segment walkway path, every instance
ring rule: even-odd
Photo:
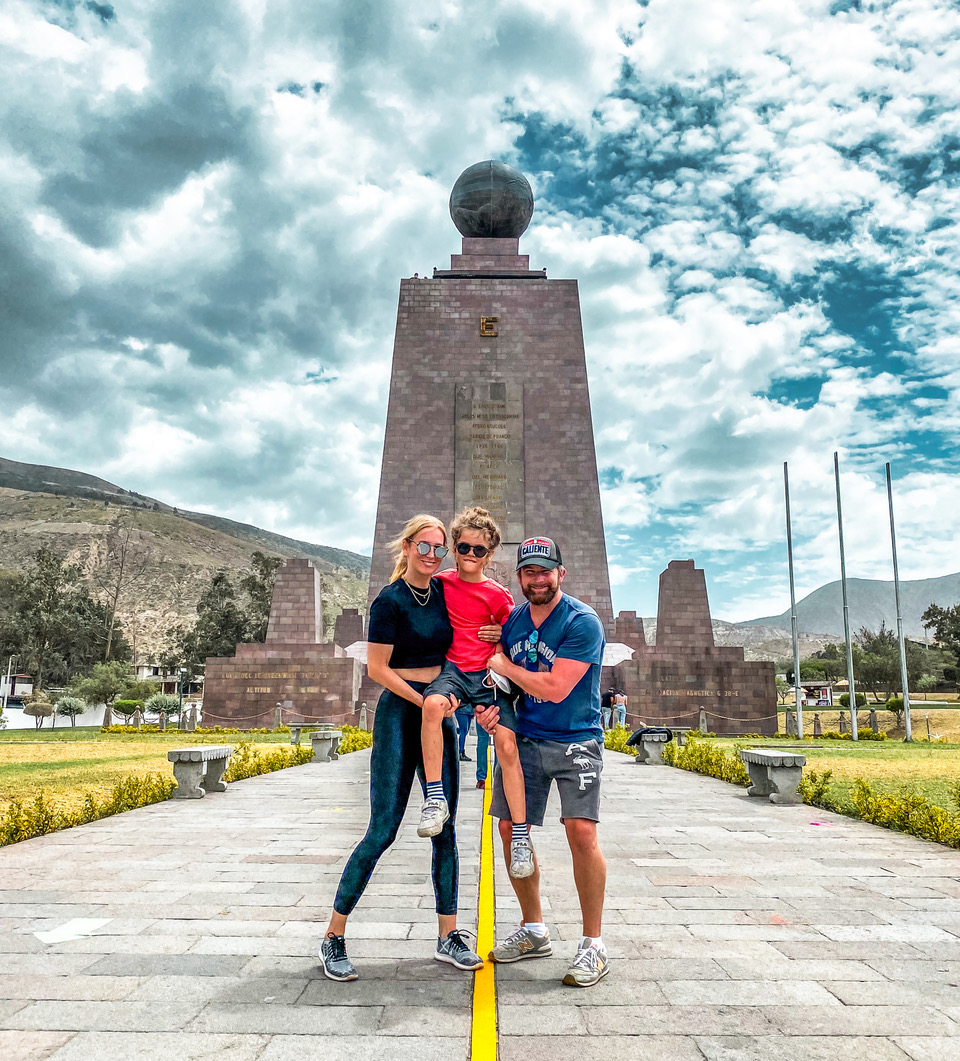
[[[336,1057],[357,1061],[466,1061],[471,1036],[471,978],[431,960],[435,931],[426,843],[414,836],[412,804],[397,844],[382,863],[350,924],[350,952],[363,978],[339,985],[320,976],[314,955],[345,856],[359,837],[367,817],[367,752],[329,764],[310,765],[239,782],[225,794],[194,802],[166,803],[0,850],[0,1058],[7,1061],[218,1057],[227,1061]],[[604,938],[613,959],[610,977],[594,988],[580,991],[559,984],[579,934],[572,876],[555,808],[537,837],[555,957],[497,970],[501,1059],[709,1061],[951,1061],[960,1055],[960,853],[804,807],[776,808],[717,781],[663,767],[643,767],[612,753],[605,771],[603,843],[610,867]],[[481,796],[466,763],[460,816],[462,925],[475,928]],[[500,865],[496,877],[498,930],[512,929],[518,912]]]

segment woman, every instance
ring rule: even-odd
[[[438,918],[438,939],[435,958],[465,970],[478,970],[483,964],[456,929],[458,867],[455,822],[459,785],[459,771],[456,729],[450,717],[443,721],[443,766],[440,792],[430,793],[424,783],[421,744],[423,691],[439,674],[453,635],[446,608],[441,581],[433,578],[447,552],[447,535],[443,523],[431,515],[418,515],[409,520],[398,538],[390,544],[397,561],[391,578],[371,606],[368,624],[368,674],[384,688],[376,710],[370,768],[371,817],[366,832],[344,869],[319,957],[326,977],[341,981],[355,980],[358,974],[347,956],[345,938],[347,919],[360,898],[381,855],[395,840],[417,774],[427,795],[446,799],[450,816],[433,842],[432,875]]]

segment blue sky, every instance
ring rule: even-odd
[[[314,541],[370,552],[399,277],[445,265],[459,240],[445,209],[450,187],[466,165],[493,156],[529,174],[538,207],[520,248],[551,276],[579,278],[615,606],[653,614],[658,573],[670,559],[692,557],[706,569],[714,615],[732,620],[779,612],[787,605],[781,463],[790,461],[799,594],[839,577],[831,453],[840,451],[850,576],[890,578],[883,463],[893,461],[902,578],[931,577],[960,569],[955,527],[960,504],[960,342],[960,10],[942,0],[755,2],[514,0],[477,7],[450,1],[427,6],[366,2],[6,2],[0,24],[0,453],[14,459],[76,467],[185,507],[204,509]]]

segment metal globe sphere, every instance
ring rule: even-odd
[[[532,189],[524,175],[506,163],[488,160],[468,167],[457,179],[450,195],[449,206],[451,217],[459,232],[465,237],[506,238],[519,237],[526,229],[532,217],[534,206]]]

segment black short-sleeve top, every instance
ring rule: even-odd
[[[420,605],[406,582],[401,578],[383,588],[370,607],[367,642],[393,645],[389,666],[396,669],[441,666],[454,637],[445,603],[442,583],[436,578],[431,579],[429,601],[424,605]]]

